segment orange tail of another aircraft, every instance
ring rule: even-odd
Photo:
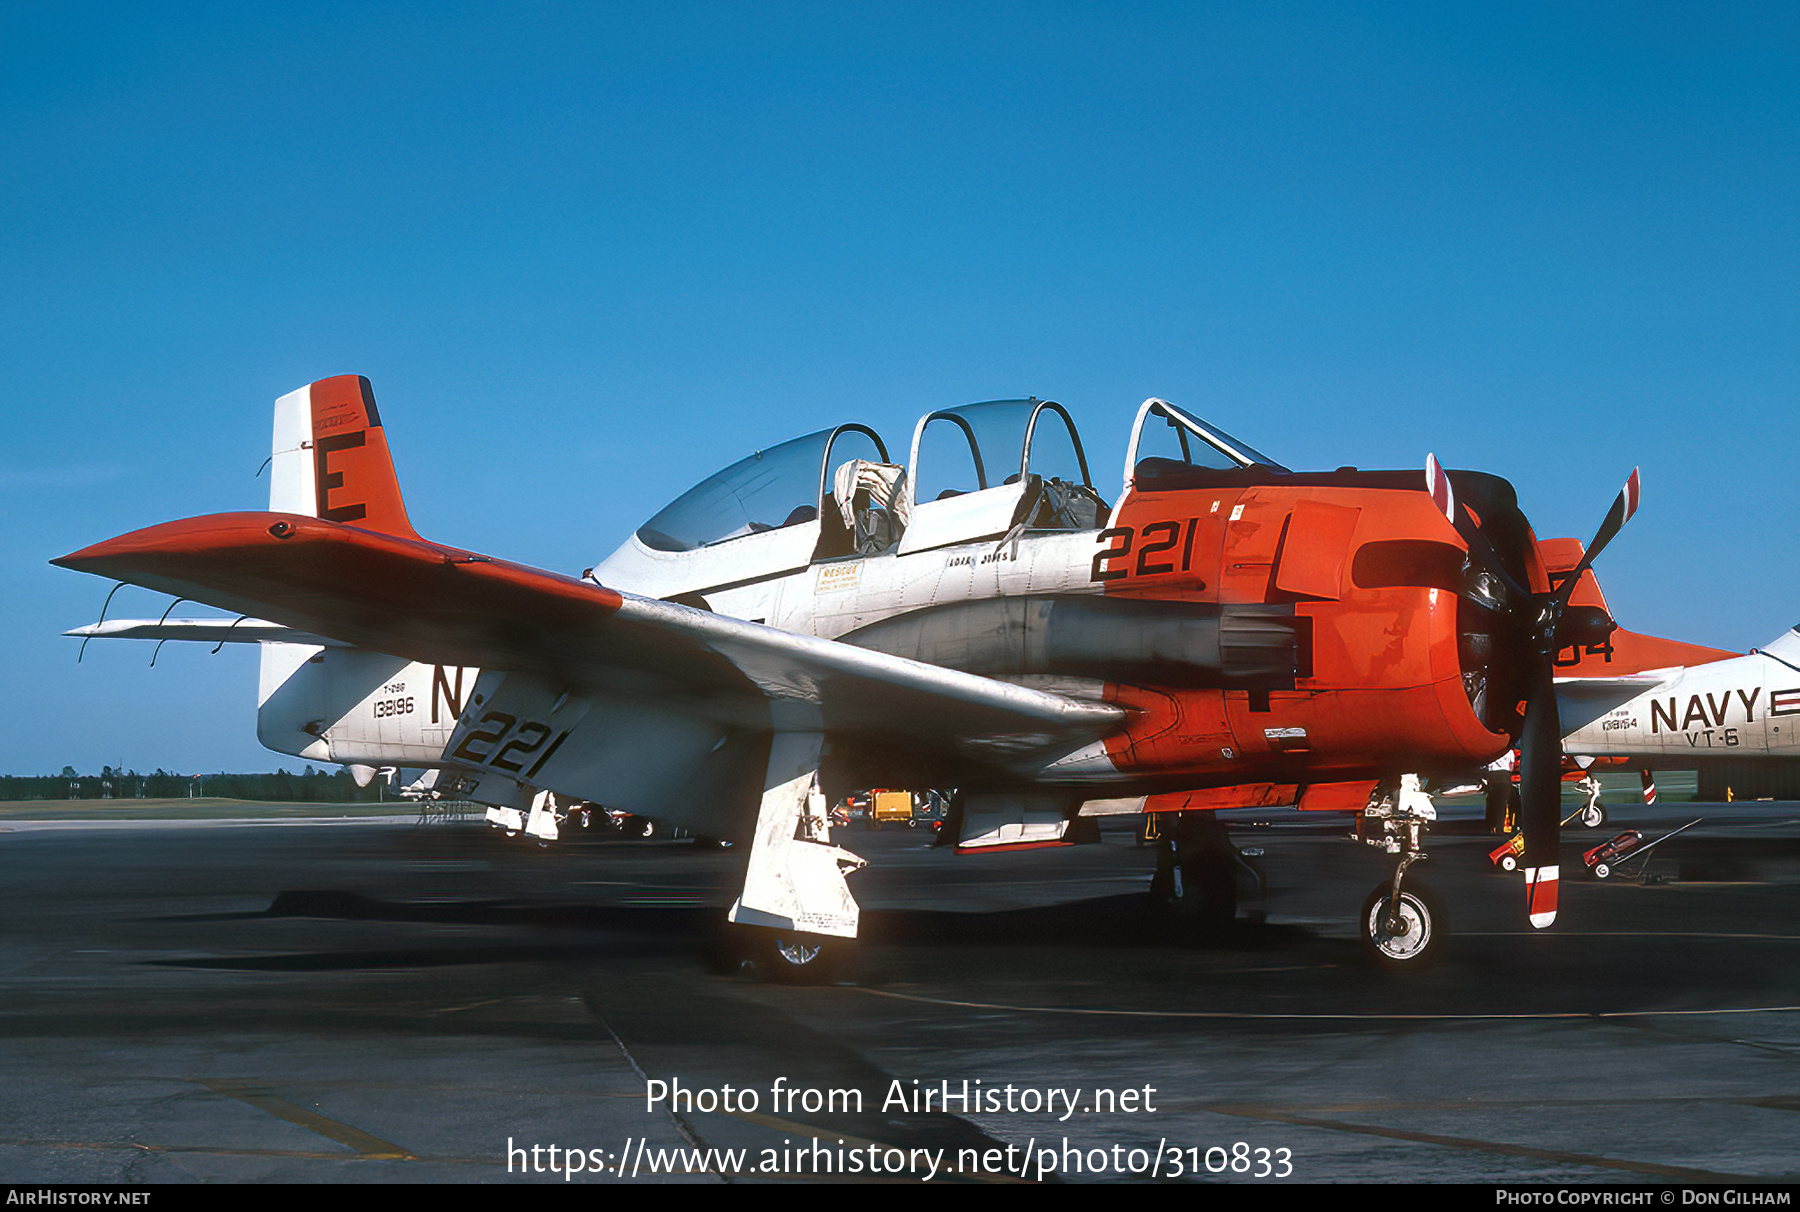
[[[1598,643],[1572,645],[1557,652],[1554,662],[1557,678],[1590,678],[1615,677],[1656,669],[1702,664],[1742,654],[1636,633],[1620,628]],[[1571,538],[1539,540],[1538,549],[1554,585],[1579,565],[1584,553],[1581,541]],[[1570,607],[1595,606],[1611,614],[1593,569],[1585,569],[1569,601]]]

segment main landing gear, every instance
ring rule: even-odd
[[[753,959],[774,980],[790,983],[823,983],[841,978],[854,960],[860,912],[844,878],[865,864],[859,857],[830,843],[827,807],[816,780],[823,738],[809,733],[777,733],[773,739],[743,890],[728,917],[743,930]]]
[[[1225,828],[1211,813],[1177,813],[1172,828],[1165,824],[1156,840],[1157,862],[1151,885],[1152,906],[1157,915],[1185,932],[1216,933],[1227,929],[1235,919],[1237,906],[1236,854]]]
[[[1437,818],[1429,797],[1420,790],[1417,775],[1403,775],[1398,786],[1379,789],[1376,800],[1364,810],[1353,838],[1399,856],[1392,879],[1374,889],[1365,901],[1358,922],[1361,941],[1377,964],[1393,969],[1412,970],[1427,965],[1439,956],[1445,935],[1441,903],[1419,880],[1406,878],[1409,867],[1427,857],[1421,848],[1426,826]]]
[[[854,970],[857,957],[856,940],[792,931],[765,929],[757,932],[752,953],[753,960],[769,979],[786,984],[826,984],[842,979]]]

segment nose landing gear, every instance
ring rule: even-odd
[[[1405,879],[1409,866],[1428,857],[1421,848],[1426,828],[1437,816],[1416,775],[1403,775],[1398,786],[1379,789],[1373,802],[1364,810],[1353,838],[1399,856],[1393,878],[1373,890],[1365,900],[1358,920],[1361,942],[1375,961],[1385,968],[1411,970],[1426,966],[1440,955],[1445,934],[1441,902],[1421,881]]]

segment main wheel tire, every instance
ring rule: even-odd
[[[1415,970],[1433,962],[1441,952],[1445,931],[1441,904],[1433,893],[1422,884],[1409,880],[1402,883],[1396,922],[1391,923],[1389,905],[1393,887],[1392,882],[1376,887],[1365,900],[1360,919],[1362,941],[1375,960],[1384,967],[1399,970]]]
[[[1499,864],[1503,871],[1511,873],[1517,869],[1517,859],[1513,854],[1509,853],[1502,857]]]
[[[1586,827],[1592,829],[1600,828],[1606,823],[1607,817],[1603,806],[1595,804],[1584,809],[1580,817],[1581,823]]]
[[[788,984],[822,984],[841,979],[852,966],[856,953],[856,940],[794,931],[767,929],[758,932],[757,961],[772,981]]]

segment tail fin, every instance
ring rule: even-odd
[[[346,375],[323,379],[278,398],[274,408],[269,511],[317,517],[405,538],[418,538],[408,519],[370,383],[366,377]],[[376,715],[362,700],[391,682],[406,661],[358,651],[331,653],[316,645],[265,643],[261,645],[258,732],[262,744],[276,751],[319,760],[353,761],[364,755],[351,743],[344,754],[333,754],[338,738],[331,727]],[[423,743],[412,760],[441,756],[441,738],[434,753]],[[346,669],[365,675],[346,677]],[[379,668],[363,669],[372,660]]]
[[[1538,549],[1554,588],[1560,586],[1562,579],[1579,565],[1585,553],[1581,540],[1572,538],[1538,540]],[[1585,606],[1597,606],[1611,614],[1594,571],[1591,567],[1584,571],[1569,600],[1568,605]]]
[[[1616,677],[1653,669],[1702,664],[1741,654],[1632,632],[1621,627],[1600,643],[1568,646],[1556,653],[1555,662],[1557,678],[1597,678]],[[1538,540],[1538,548],[1553,586],[1579,565],[1584,554],[1582,543],[1575,538]],[[1592,566],[1584,571],[1568,603],[1575,606],[1597,606],[1612,616]]]
[[[269,510],[321,518],[404,538],[419,538],[408,518],[369,380],[360,376],[345,375],[321,380],[279,398],[275,406]]]

